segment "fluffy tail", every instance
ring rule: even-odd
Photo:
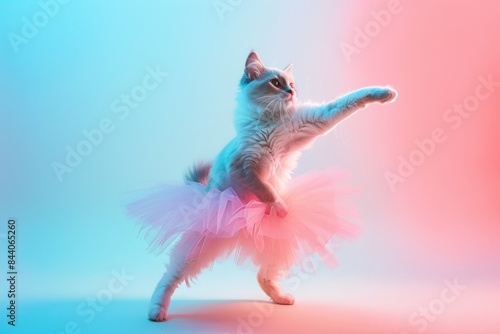
[[[197,182],[206,185],[208,181],[209,174],[212,167],[212,163],[198,162],[192,167],[187,170],[184,176],[184,180],[187,182]]]

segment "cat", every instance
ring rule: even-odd
[[[396,91],[389,87],[370,87],[357,90],[325,104],[302,103],[298,99],[291,65],[282,70],[265,66],[258,54],[252,50],[246,60],[244,74],[241,79],[234,116],[234,123],[237,135],[222,150],[211,163],[201,163],[186,172],[185,181],[203,186],[206,192],[213,190],[224,191],[230,188],[243,203],[265,203],[265,215],[274,215],[275,219],[287,219],[290,209],[288,203],[283,197],[302,151],[310,146],[315,139],[331,131],[337,124],[357,111],[374,102],[385,103],[394,101],[397,95]],[[193,249],[199,249],[199,233],[186,233],[181,234],[181,241],[172,250],[167,270],[157,285],[152,297],[148,314],[150,321],[166,321],[171,297],[178,285],[196,275],[238,242],[214,238],[204,238],[204,251],[196,251],[193,257]],[[278,281],[283,269],[269,262],[259,268],[257,276],[258,283],[264,292],[277,304],[290,305],[294,303],[294,297],[282,291]]]

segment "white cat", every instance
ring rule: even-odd
[[[396,92],[388,87],[371,87],[358,90],[325,104],[305,104],[298,101],[291,64],[284,70],[266,67],[256,52],[251,52],[247,58],[238,96],[234,118],[237,136],[225,146],[212,163],[197,165],[186,174],[186,185],[157,189],[155,193],[129,205],[131,215],[139,217],[144,227],[155,231],[153,247],[167,246],[179,235],[181,239],[172,250],[166,272],[158,284],[151,299],[149,318],[155,321],[167,320],[167,312],[172,294],[180,283],[193,277],[219,257],[234,255],[238,263],[250,260],[259,267],[258,281],[263,291],[276,303],[292,305],[295,298],[279,289],[278,278],[282,272],[286,272],[301,256],[308,256],[324,246],[333,235],[345,233],[335,211],[330,206],[335,200],[333,190],[334,178],[330,172],[322,172],[291,180],[291,176],[302,150],[310,146],[316,138],[332,130],[334,126],[356,111],[373,102],[386,103],[396,99]]]

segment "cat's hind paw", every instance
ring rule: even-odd
[[[148,316],[149,320],[157,322],[163,322],[167,320],[167,312],[166,308],[162,307],[159,305],[151,305],[148,311]]]
[[[278,295],[273,295],[271,299],[277,304],[284,305],[293,305],[295,301],[295,299],[293,295],[289,294],[282,294]]]

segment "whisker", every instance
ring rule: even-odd
[[[259,104],[257,108],[258,109],[260,109],[260,106],[264,103],[265,103],[270,99],[271,99],[270,103],[260,112],[259,117],[257,120],[256,127],[255,127],[257,130],[260,123],[262,116],[265,114],[267,106],[274,101],[274,98],[270,97],[267,98],[269,99],[266,99]]]
[[[275,97],[270,103],[266,105],[266,107],[262,110],[265,112],[272,102],[273,103],[276,99]]]
[[[273,96],[267,95],[262,95],[264,96],[259,96],[255,98],[250,100],[250,102],[252,102],[257,100],[270,98]]]
[[[273,113],[279,115],[277,116],[281,119],[279,120],[282,121],[281,116],[281,104],[282,100],[281,99],[277,99],[276,102],[274,109],[278,108],[277,109],[279,110],[274,110]]]
[[[285,102],[283,101],[285,115],[287,116],[288,122],[288,124],[292,127],[289,130],[293,131],[293,122],[290,111]]]

